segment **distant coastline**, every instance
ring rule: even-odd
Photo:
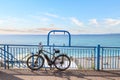
[[[91,35],[94,36],[94,35],[98,35],[99,36],[99,35],[120,35],[120,33],[103,33],[103,34],[101,33],[101,34],[84,34],[82,33],[82,34],[71,34],[71,35],[77,35],[78,36],[78,35],[82,35],[85,36],[85,35],[88,36],[88,35]],[[38,36],[41,35],[41,36],[47,36],[47,34],[0,34],[0,35],[21,35],[21,36],[28,35],[28,36],[30,35],[30,36]],[[61,36],[65,34],[57,34],[57,35],[61,35]],[[51,35],[54,35],[54,34],[51,34]],[[56,35],[56,34],[55,35]]]

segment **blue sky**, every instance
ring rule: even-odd
[[[0,34],[46,34],[51,30],[55,29],[66,30],[70,31],[73,34],[98,34],[115,33],[119,33],[120,31],[120,0],[0,0]]]

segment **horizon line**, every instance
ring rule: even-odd
[[[85,33],[73,34],[69,33],[72,35],[120,35],[120,33]],[[26,33],[22,34],[0,34],[1,35],[49,35],[47,34],[41,34],[43,33],[39,34],[35,34],[29,33]],[[63,34],[55,34],[57,35],[65,35]],[[53,35],[54,35],[54,34],[50,34]]]

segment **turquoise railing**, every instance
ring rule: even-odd
[[[101,64],[100,69],[103,70],[111,70],[120,69],[120,47],[101,47],[100,60],[100,66]]]
[[[69,44],[67,45],[70,46],[71,46],[71,35],[68,31],[64,30],[52,30],[48,33],[47,40],[47,46],[51,45],[50,44],[50,34],[52,33],[56,34],[54,33],[60,33],[58,32],[63,33],[65,34],[66,32],[69,38],[68,39]]]
[[[75,64],[71,64],[71,69],[81,69],[86,70],[90,69],[91,71],[91,69],[96,70],[108,70],[106,69],[113,70],[120,69],[120,47],[103,47],[99,45],[95,47],[96,46],[50,46],[44,45],[44,49],[52,53],[53,47],[59,49],[60,49],[61,53],[64,53],[68,55],[71,59],[71,61]],[[26,61],[28,57],[29,56],[33,53],[34,55],[38,50],[38,45],[19,45],[5,44],[1,44],[0,47],[0,60],[1,64],[5,64],[3,65],[2,65],[5,69],[8,68],[27,68],[26,63]],[[52,57],[50,54],[49,57]]]
[[[68,46],[50,46],[44,45],[44,49],[52,53],[53,49],[54,48],[55,48],[59,49],[61,53],[64,53],[68,55],[71,59],[73,64],[71,64],[71,69],[95,69],[95,65],[94,67],[95,62],[94,58],[96,53],[96,47],[92,46],[70,46],[72,47]],[[29,55],[30,56],[32,53],[36,54],[34,53],[38,52],[38,45],[10,45],[12,44],[4,45],[4,44],[2,45],[6,47],[4,47],[6,51],[5,51],[1,54],[5,54],[6,56],[3,55],[4,62],[2,63],[4,63],[4,67],[5,69],[8,68],[27,68],[26,63],[26,61]],[[50,58],[51,56],[52,58],[52,56],[48,54]],[[0,51],[2,50],[1,48]]]

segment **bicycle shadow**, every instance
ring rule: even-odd
[[[7,72],[1,71],[0,72],[0,80],[24,80],[17,77],[13,74],[8,74]]]
[[[87,80],[93,80],[88,77],[95,77],[93,78],[97,77],[95,78],[100,77],[105,79],[116,80],[114,79],[109,77],[113,77],[118,78],[119,77],[120,79],[120,71],[88,71],[90,70],[86,71],[74,70],[72,71],[67,71],[63,72],[59,71],[55,71],[54,74],[55,76],[60,77],[66,78],[68,80],[72,80],[71,77],[75,77],[80,78]],[[118,72],[119,72],[119,73],[118,74]]]
[[[120,80],[120,71],[96,71],[90,70],[92,71],[88,70],[89,71],[85,70],[87,71],[83,70],[68,70],[64,71],[54,70],[39,70],[35,71],[25,70],[17,70],[19,69],[15,70],[13,69],[8,71],[12,72],[8,74],[1,72],[1,74],[3,74],[7,76],[11,76],[13,79],[10,80],[23,80],[21,79],[20,79],[14,76],[14,75],[18,76],[22,76],[20,77],[24,76],[31,77],[29,76],[40,77],[45,77],[46,79],[46,76],[49,76],[53,78],[60,78],[60,80],[62,79],[69,80],[73,80],[72,76],[73,78],[74,76],[74,78],[79,80],[80,79],[89,80],[93,80],[90,78],[99,78],[97,77],[104,78],[106,80],[106,79],[108,80],[108,79],[112,80],[116,80],[113,78],[119,78]],[[1,80],[9,80],[7,79],[9,78],[5,79],[4,78],[4,77],[0,75],[0,78]],[[2,77],[3,77],[2,79],[1,78]],[[15,78],[17,79],[14,79]]]
[[[86,70],[87,71],[83,70],[73,70],[59,71],[60,70],[51,71],[47,70],[49,71],[39,71],[43,73],[39,74],[35,71],[32,72],[34,73],[41,76],[53,76],[61,78],[67,80],[74,80],[70,77],[73,77],[77,79],[92,80],[98,78],[98,77],[106,80],[117,80],[113,78],[119,78],[120,80],[120,71],[100,71]]]

